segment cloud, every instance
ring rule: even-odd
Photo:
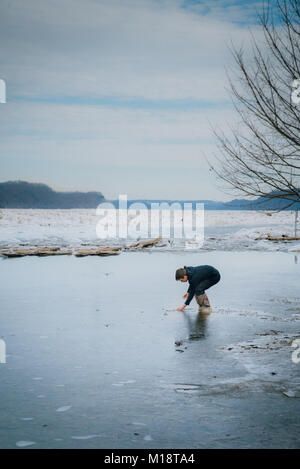
[[[246,7],[240,2],[196,2],[144,0],[53,0],[46,2],[35,0],[2,0],[0,8],[1,21],[0,42],[6,46],[0,50],[1,74],[7,85],[7,104],[0,105],[1,139],[0,161],[2,178],[30,177],[58,186],[100,189],[109,196],[130,187],[132,197],[146,196],[158,197],[168,193],[175,197],[176,187],[182,176],[189,174],[192,187],[186,186],[182,197],[204,197],[208,193],[218,194],[209,175],[203,154],[215,151],[208,122],[219,126],[234,119],[233,111],[228,104],[227,83],[224,67],[231,61],[229,49],[230,40],[237,44],[249,42],[249,31],[245,22],[248,16],[252,23],[255,2],[248,2]],[[62,173],[71,168],[64,182]],[[192,175],[193,170],[202,170],[201,175]],[[101,174],[102,180],[97,183],[95,174]],[[203,179],[199,195],[199,178]],[[255,23],[252,28],[259,34]]]
[[[178,187],[182,187],[182,197],[191,198],[199,197],[208,198],[208,194],[213,198],[218,197],[213,179],[208,173],[208,166],[205,159],[215,151],[215,146],[210,133],[209,120],[220,125],[232,119],[232,111],[220,109],[216,116],[214,109],[203,111],[174,112],[166,110],[155,111],[124,109],[111,109],[107,107],[81,106],[69,106],[41,104],[13,103],[9,108],[5,124],[1,129],[1,174],[4,179],[26,179],[46,182],[59,189],[101,190],[107,197],[116,198],[121,191],[132,197],[155,197],[178,198]]]
[[[183,8],[190,12],[195,13],[208,18],[213,18],[217,20],[226,21],[240,25],[250,25],[248,24],[257,25],[258,23],[258,15],[266,5],[266,1],[244,0],[184,0],[179,2]],[[270,3],[276,3],[276,0],[270,0]]]
[[[226,98],[224,87],[224,65],[229,59],[229,40],[240,41],[249,35],[247,30],[229,21],[211,16],[203,16],[178,8],[178,2],[164,3],[148,0],[131,1],[57,0],[47,2],[11,0],[5,9],[2,3],[0,40],[4,45],[0,57],[12,96],[17,95],[37,96],[41,95],[94,96],[141,97],[151,99],[209,99],[213,101]]]

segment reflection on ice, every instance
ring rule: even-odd
[[[206,334],[207,325],[208,317],[210,317],[206,314],[200,313],[199,312],[195,318],[193,318],[187,313],[183,311],[184,317],[186,321],[188,328],[189,335],[188,338],[190,340],[196,340],[205,338]]]

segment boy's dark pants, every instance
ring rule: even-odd
[[[211,277],[209,277],[200,282],[197,287],[197,293],[195,296],[195,298],[199,306],[203,306],[204,297],[206,296],[205,294],[205,290],[209,289],[211,287],[216,284],[220,281],[220,275],[219,273]]]

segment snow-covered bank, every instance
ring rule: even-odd
[[[145,238],[145,232],[141,232],[135,236],[131,234],[127,239],[112,238],[108,239],[100,239],[97,235],[96,228],[100,218],[96,210],[84,209],[60,210],[2,209],[0,213],[0,246],[18,247],[26,245],[33,246],[57,246],[67,248],[77,248],[83,245],[95,246],[104,245],[112,246],[117,245],[125,246],[132,240]],[[181,250],[185,248],[211,250],[229,250],[294,251],[300,251],[300,241],[290,241],[274,242],[258,238],[271,234],[272,236],[293,235],[295,215],[293,211],[276,212],[234,211],[204,211],[204,244],[196,238],[187,242],[183,239],[164,238],[164,244],[150,249],[159,250]]]

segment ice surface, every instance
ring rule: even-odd
[[[76,257],[26,258],[0,261],[1,333],[10,353],[6,364],[1,365],[0,399],[2,403],[0,434],[0,448],[16,448],[16,442],[28,442],[35,448],[232,448],[299,448],[300,365],[292,362],[292,341],[300,335],[299,263],[294,252],[243,252],[203,251],[192,253],[173,251],[153,252],[129,252],[120,256],[102,259],[93,257],[80,261]],[[186,290],[186,285],[174,281],[174,272],[179,266],[206,264],[215,265],[221,271],[221,281],[207,292],[213,308],[212,314],[205,319],[197,314],[197,306],[194,300],[183,314],[176,311]],[[177,353],[175,341],[182,341],[182,353]],[[38,393],[47,397],[38,400]],[[40,340],[46,334],[49,340]],[[32,380],[41,376],[44,380]]]

